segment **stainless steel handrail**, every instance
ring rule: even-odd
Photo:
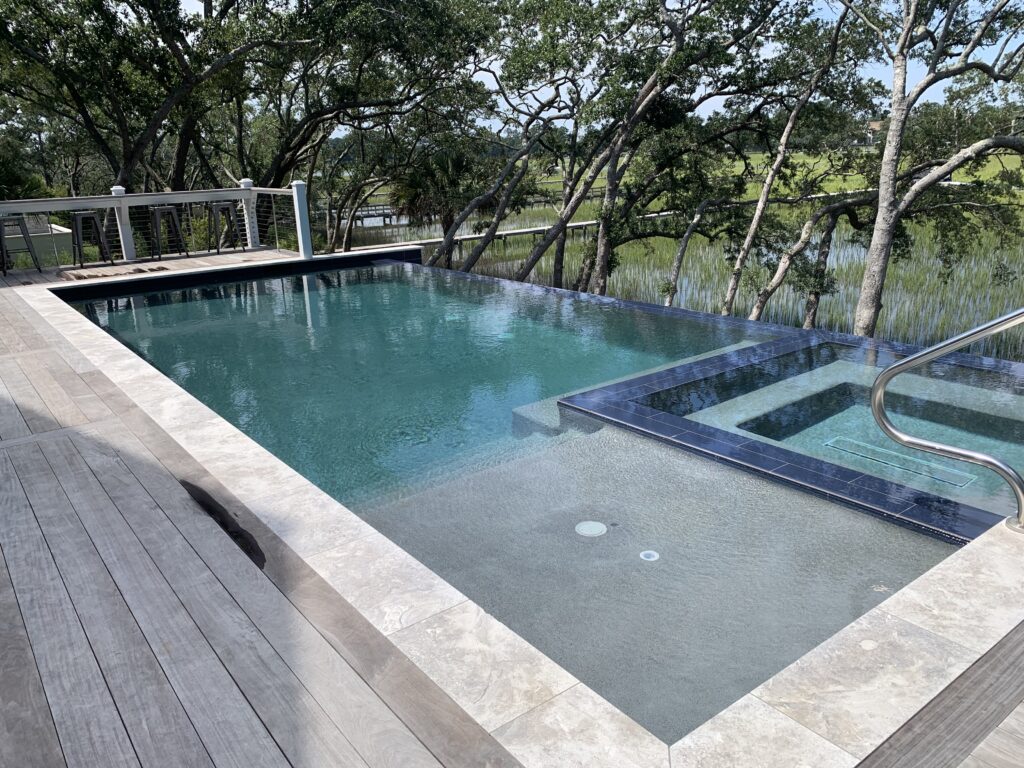
[[[1024,480],[1018,472],[1001,460],[987,454],[911,436],[897,428],[889,418],[885,408],[884,400],[886,387],[897,375],[931,362],[940,357],[992,335],[1024,323],[1024,307],[910,356],[884,369],[875,380],[871,392],[871,410],[876,421],[884,433],[901,445],[984,466],[996,472],[1010,485],[1017,501],[1017,515],[1008,519],[1007,523],[1015,530],[1024,531]]]

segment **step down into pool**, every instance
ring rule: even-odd
[[[935,463],[907,456],[863,442],[844,437],[836,437],[823,444],[829,447],[902,470],[923,476],[961,488],[976,480],[977,476],[941,466]]]
[[[513,434],[520,439],[536,434],[552,437],[564,434],[568,431],[593,432],[601,427],[601,422],[579,416],[576,412],[560,408],[557,403],[561,396],[554,397],[517,407],[512,412],[512,424]]]

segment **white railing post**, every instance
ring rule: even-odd
[[[253,185],[253,181],[248,178],[242,178],[239,183],[240,187],[248,192],[242,198],[243,213],[245,224],[245,228],[247,240],[247,246],[251,249],[255,249],[260,247],[260,242],[256,208],[256,194],[252,191]]]
[[[300,180],[294,180],[292,184],[294,208],[298,241],[298,248],[301,258],[308,259],[313,259],[313,246],[308,211],[306,183]]]
[[[124,198],[126,191],[123,186],[118,185],[111,188],[111,192],[114,197],[119,198],[114,204],[114,208],[123,258],[127,262],[134,261],[136,257],[134,241],[130,220],[128,203]]]

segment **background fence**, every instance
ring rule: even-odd
[[[196,255],[233,250],[275,249],[311,258],[313,254],[307,210],[305,182],[297,181],[288,189],[254,187],[251,181],[243,178],[238,188],[159,193],[127,194],[122,187],[114,187],[110,196],[99,196],[0,201],[0,235],[9,254],[8,268],[32,268],[30,245],[42,267],[65,267],[70,265]]]

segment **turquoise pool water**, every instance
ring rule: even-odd
[[[510,283],[458,278],[396,265],[180,290],[81,305],[97,322],[207,405],[334,496],[353,504],[451,473],[462,466],[525,448],[511,428],[516,407],[752,339],[738,326],[693,321],[538,292]]]
[[[439,271],[391,266],[290,278],[264,279],[80,303],[77,307],[205,403],[353,510],[502,622],[667,743],[674,742],[954,551],[955,547],[851,509],[596,421],[560,412],[552,398],[715,350],[758,342],[773,335],[721,320],[648,312],[504,282],[473,280]],[[586,519],[605,523],[607,534],[591,539],[576,534],[575,526]]]

